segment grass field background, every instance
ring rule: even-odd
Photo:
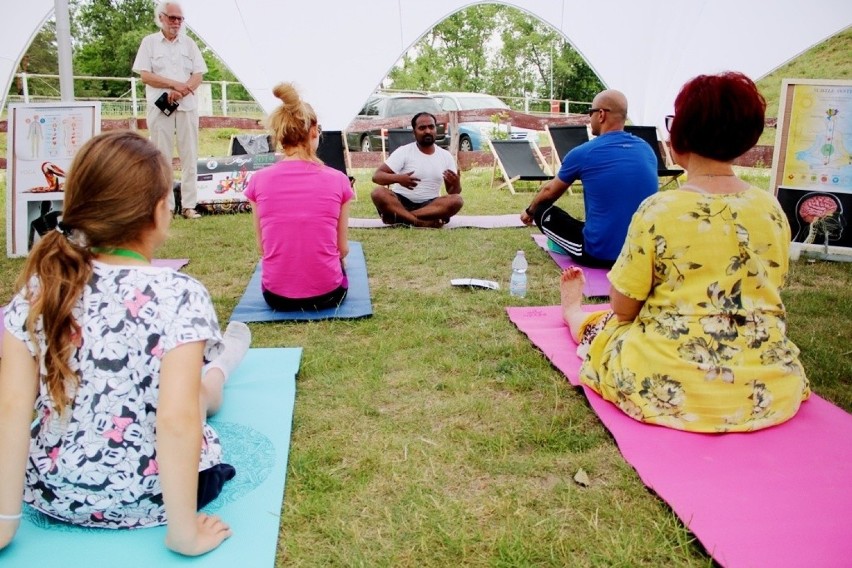
[[[298,380],[293,433],[277,563],[289,566],[596,566],[713,566],[713,561],[669,508],[642,484],[586,402],[506,318],[505,306],[558,304],[558,269],[548,255],[532,242],[530,228],[429,230],[391,229],[350,231],[350,238],[364,244],[375,315],[365,320],[251,324],[254,347],[304,347]],[[802,359],[816,393],[852,412],[852,264],[802,260],[793,263],[784,299],[789,312],[788,333],[802,350]],[[185,271],[202,281],[210,290],[220,321],[225,323],[245,288],[258,257],[250,214],[212,216],[194,221],[176,219],[160,257],[191,259]],[[536,188],[527,184],[517,196],[490,188],[490,168],[463,172],[464,215],[520,213]],[[514,251],[525,250],[529,263],[529,293],[524,300],[509,297],[506,290]],[[371,170],[358,170],[352,217],[375,217],[369,198]],[[0,303],[10,299],[23,259],[0,258]],[[228,132],[202,131],[202,155],[223,155],[227,146]],[[473,277],[499,281],[501,291],[459,289],[449,285],[455,277]],[[780,84],[780,76],[818,76],[821,50],[801,74],[794,67],[764,81]],[[737,172],[758,187],[769,188],[769,170],[741,169]],[[852,32],[840,38],[846,47],[844,63],[825,78],[848,78],[848,52]],[[576,215],[582,211],[582,195],[565,196],[560,203]],[[589,473],[590,486],[580,486],[572,480],[579,468]],[[5,179],[0,184],[0,200],[5,199]],[[5,250],[5,214],[0,244]]]
[[[298,379],[292,443],[279,546],[279,564],[298,566],[711,566],[712,561],[670,509],[643,485],[585,401],[507,319],[505,306],[558,304],[558,268],[532,241],[530,229],[351,230],[350,238],[364,243],[375,314],[371,319],[352,321],[251,324],[255,347],[304,347],[304,357]],[[789,333],[802,350],[803,361],[817,393],[852,411],[852,263],[794,262],[789,287],[783,296],[789,310]],[[210,290],[221,322],[227,321],[258,260],[250,214],[174,220],[171,237],[159,256],[192,259],[185,271],[201,280]],[[520,213],[535,189],[516,195],[490,189],[490,169],[464,172],[465,214]],[[506,288],[514,251],[525,250],[529,263],[529,295],[523,300],[509,297]],[[370,171],[359,170],[353,216],[374,216],[368,196]],[[1,259],[0,298],[8,300],[23,259]],[[451,287],[450,278],[481,277],[501,282],[501,291],[476,291]],[[766,187],[769,173],[763,170],[740,171],[754,183]],[[572,478],[581,467],[592,479],[588,488],[576,484]],[[581,211],[581,195],[562,198],[568,210]]]

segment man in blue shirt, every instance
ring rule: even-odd
[[[521,215],[521,221],[528,225],[534,222],[549,239],[583,266],[610,268],[620,253],[631,218],[641,202],[658,189],[657,160],[652,148],[643,140],[623,131],[627,115],[627,99],[620,91],[606,90],[596,96],[589,111],[592,134],[597,137],[575,148],[565,156],[557,176],[542,186],[530,204]],[[583,184],[585,222],[574,218],[554,204],[578,178]]]

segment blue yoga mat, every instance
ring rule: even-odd
[[[221,516],[232,528],[234,534],[218,548],[203,556],[194,558],[184,557],[170,551],[164,545],[165,527],[130,530],[115,530],[78,527],[55,521],[28,507],[24,508],[24,519],[13,542],[0,553],[0,567],[25,568],[50,565],[94,568],[115,566],[156,568],[188,565],[230,568],[241,566],[273,567],[275,562],[291,432],[295,392],[295,379],[300,363],[302,348],[272,349],[252,349],[226,384],[223,407],[210,421],[220,435],[225,453],[225,460],[235,466],[238,475],[225,485],[224,492],[203,511]]]
[[[277,321],[292,321],[338,319],[356,319],[372,315],[372,307],[364,253],[360,242],[349,241],[349,253],[346,258],[346,270],[349,283],[349,289],[346,297],[340,306],[318,311],[281,312],[272,310],[263,299],[261,287],[261,263],[258,264],[243,296],[231,315],[231,321],[254,322]]]

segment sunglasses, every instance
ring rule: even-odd
[[[673,124],[674,115],[666,115],[665,118],[665,124],[666,130],[670,132],[672,124]]]
[[[595,113],[598,112],[611,112],[611,109],[603,108],[589,108],[587,112],[588,115],[591,116]]]
[[[165,14],[163,14],[170,22],[175,23],[179,23],[183,22],[185,18],[182,16],[176,16]]]

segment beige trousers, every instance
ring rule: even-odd
[[[178,110],[167,116],[152,104],[147,113],[147,121],[150,139],[172,164],[174,153],[174,143],[176,138],[182,174],[181,179],[181,208],[195,208],[197,201],[197,168],[199,119],[197,110],[186,111]],[[175,207],[174,194],[169,192],[169,204],[172,211]]]

